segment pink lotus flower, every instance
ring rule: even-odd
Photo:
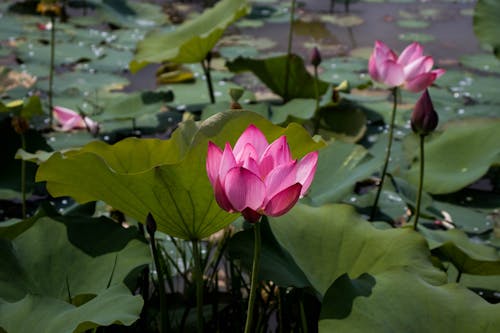
[[[206,165],[208,177],[214,189],[216,200],[220,207],[229,212],[241,212],[248,222],[258,222],[261,215],[278,216],[285,214],[294,206],[298,199],[304,195],[310,186],[313,179],[317,164],[318,152],[311,152],[299,160],[292,160],[290,149],[285,136],[281,137],[269,144],[262,132],[255,125],[250,125],[242,134],[233,148],[227,142],[223,151],[213,143],[209,141]]]
[[[415,42],[406,47],[399,56],[385,44],[380,41],[376,41],[374,49],[370,57],[368,65],[369,72],[373,80],[380,82],[390,87],[401,87],[412,92],[420,92],[428,87],[438,78],[444,74],[445,70],[441,69],[432,70],[434,62],[432,57],[423,55],[423,48],[419,43]]]
[[[58,106],[54,106],[53,111],[54,118],[56,119],[61,126],[61,131],[69,131],[73,129],[89,129],[93,133],[97,131],[99,127],[98,123],[85,116],[82,118],[80,114],[70,109],[64,107]]]

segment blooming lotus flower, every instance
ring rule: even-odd
[[[82,118],[80,114],[70,109],[64,107],[58,106],[54,106],[53,110],[53,114],[55,118],[61,126],[61,131],[69,131],[73,129],[88,129],[93,133],[98,130],[99,124],[86,116]]]
[[[432,70],[434,62],[432,57],[423,55],[423,48],[419,43],[415,42],[406,47],[399,56],[385,44],[380,41],[376,41],[374,49],[370,57],[368,65],[369,73],[373,80],[380,82],[390,87],[401,87],[412,92],[420,92],[428,87],[446,71],[442,69],[438,69]]]
[[[258,222],[261,215],[278,216],[285,214],[294,206],[298,199],[304,195],[310,186],[313,179],[317,164],[318,152],[311,152],[298,161],[293,159],[285,136],[282,136],[270,144],[260,130],[252,124],[241,134],[233,149],[228,142],[223,150],[209,141],[206,165],[208,177],[214,189],[216,200],[220,207],[229,212],[241,212],[248,222]]]
[[[433,106],[433,104],[427,89],[426,89],[422,95],[417,102],[411,116],[411,126],[413,131],[418,134],[425,136],[429,134],[434,131],[438,124],[438,115]]]

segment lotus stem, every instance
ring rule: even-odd
[[[252,324],[257,285],[259,281],[258,277],[260,262],[261,243],[260,222],[256,222],[254,225],[254,252],[252,269],[251,276],[251,281],[246,321],[244,333],[250,333],[252,329]]]
[[[162,266],[159,259],[159,253],[154,236],[154,232],[149,233],[150,237],[150,242],[154,261],[157,273],[158,284],[160,307],[160,333],[167,333],[169,324],[167,308],[166,292],[164,282],[164,278]]]
[[[201,256],[199,248],[199,240],[192,240],[193,249],[194,265],[194,276],[196,283],[196,298],[197,320],[197,332],[202,333],[204,325],[203,322],[203,274],[201,264]]]
[[[307,318],[305,312],[303,301],[303,293],[301,293],[301,297],[299,301],[300,314],[302,330],[302,333],[308,333]]]
[[[22,202],[22,218],[25,219],[27,218],[27,210],[26,195],[27,197],[26,188],[26,162],[23,158],[21,161],[21,180]],[[26,139],[24,133],[20,133],[21,141],[21,148],[26,151]]]
[[[314,122],[314,126],[313,135],[318,134],[319,129],[320,125],[319,103],[319,97],[318,76],[318,66],[314,66],[314,80],[315,98],[316,102],[315,107]]]
[[[50,56],[49,79],[48,101],[49,105],[49,127],[53,127],[53,81],[54,73],[55,51],[55,29],[56,31],[55,23],[56,23],[54,14],[50,16],[51,22],[51,31],[50,52]]]
[[[289,32],[288,37],[287,54],[285,68],[284,91],[283,97],[285,102],[287,102],[289,98],[289,82],[290,62],[292,53],[293,31],[294,13],[296,5],[296,0],[292,0],[291,4],[290,15]]]
[[[392,90],[393,102],[393,106],[391,114],[391,118],[389,128],[389,135],[387,147],[386,152],[385,160],[381,176],[379,187],[378,187],[374,203],[371,212],[370,217],[370,221],[373,221],[377,212],[378,208],[378,204],[386,175],[391,153],[392,143],[393,139],[393,135],[395,124],[395,117],[397,108],[397,104],[398,88],[394,87]]]
[[[424,146],[425,136],[423,135],[419,135],[420,139],[420,171],[419,180],[418,191],[417,195],[415,216],[414,221],[413,228],[416,232],[418,228],[418,221],[420,214],[421,198],[423,189],[424,175]]]
[[[204,60],[201,61],[201,65],[203,69],[205,77],[206,77],[207,85],[211,104],[212,104],[216,103],[214,94],[212,81],[211,76],[210,64],[211,56],[211,52],[209,52]]]

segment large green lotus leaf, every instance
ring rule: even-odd
[[[137,319],[142,307],[141,297],[135,297],[123,286],[123,282],[129,273],[135,268],[150,262],[150,256],[147,244],[139,239],[136,229],[125,229],[114,222],[105,218],[96,219],[81,217],[41,217],[34,222],[29,220],[18,223],[28,223],[28,228],[11,241],[5,238],[0,239],[2,265],[0,269],[0,323],[10,332],[28,332],[36,326],[24,325],[22,320],[12,314],[33,313],[40,321],[40,327],[74,327],[65,331],[72,332],[80,323],[90,322],[107,325],[116,322],[130,324]],[[102,310],[118,300],[111,311]],[[20,227],[11,225],[10,229]],[[77,309],[73,305],[81,305]]]
[[[319,156],[317,170],[313,182],[306,198],[310,204],[317,206],[329,202],[331,203],[340,201],[354,190],[356,182],[361,181],[369,177],[381,167],[382,161],[371,156],[367,150],[359,145],[338,141],[334,141],[319,152]]]
[[[443,133],[434,137],[425,144],[425,174],[424,189],[428,192],[434,194],[441,194],[454,192],[472,183],[484,175],[492,164],[496,162],[500,153],[500,119],[479,118],[477,119],[469,119],[448,123],[443,129]],[[419,172],[419,162],[414,162],[406,176],[410,183],[418,184]]]
[[[491,54],[489,53],[487,54],[481,54],[467,55],[460,57],[461,64],[473,69],[489,73],[493,73],[498,74],[500,73],[500,60]]]
[[[419,231],[425,236],[429,244],[429,248],[454,264],[460,272],[465,273],[479,275],[500,275],[500,255],[495,248],[487,245],[472,242],[463,231],[457,229],[453,229],[445,231],[441,230],[431,230],[423,227],[419,227]]]
[[[11,303],[0,301],[0,327],[8,332],[25,333],[31,333],[35,327],[37,332],[43,333],[60,332],[84,332],[93,328],[115,324],[130,325],[136,321],[143,306],[143,302],[140,296],[132,296],[127,288],[123,285],[114,285],[96,296],[81,306],[76,306],[58,299],[39,295],[28,294],[21,300]]]
[[[401,229],[377,230],[357,214],[352,206],[341,204],[329,204],[318,207],[314,207],[298,204],[287,214],[281,217],[270,219],[271,228],[277,240],[291,255],[314,287],[320,294],[324,295],[332,283],[342,274],[347,273],[351,276],[358,276],[364,273],[368,273],[374,276],[395,269],[406,269],[413,273],[418,275],[433,284],[442,284],[446,282],[446,276],[431,264],[429,251],[425,240],[413,230]]]
[[[140,240],[135,229],[124,229],[114,222],[104,218],[95,219],[80,217],[41,217],[34,223],[27,219],[25,223],[31,226],[11,241],[2,237],[2,262],[7,263],[0,268],[0,297],[8,302],[18,301],[28,294],[34,294],[68,301],[68,288],[73,299],[87,294],[99,294],[109,286],[122,283],[131,270],[150,261],[150,255],[146,243]]]
[[[319,332],[372,332],[376,333],[399,332],[415,333],[420,332],[453,332],[470,333],[497,332],[500,326],[499,305],[490,304],[469,290],[456,284],[434,285],[405,269],[398,268],[386,271],[376,275],[364,274],[355,279],[341,278],[334,282],[325,296],[320,317]]]
[[[261,252],[259,274],[259,279],[272,281],[282,287],[287,287],[292,286],[301,288],[310,286],[309,282],[304,274],[287,251],[277,242],[271,231],[267,221],[261,220],[261,241],[262,243]],[[228,243],[228,251],[231,258],[240,260],[243,266],[250,272],[253,263],[254,239],[254,232],[253,227],[233,235]]]
[[[316,99],[294,99],[283,105],[277,106],[271,106],[271,118],[272,122],[276,124],[280,124],[284,123],[288,120],[293,119],[305,120],[310,119],[314,116],[316,104]]]
[[[278,95],[288,100],[296,98],[315,98],[316,94],[315,87],[315,79],[305,68],[303,59],[296,55],[292,54],[289,61],[289,72],[288,91],[286,94],[285,83],[286,63],[287,55],[283,55],[262,59],[252,59],[239,57],[231,61],[226,64],[229,70],[236,72],[250,71],[254,74],[270,89]],[[324,94],[328,87],[328,83],[318,80],[318,89],[320,96]]]
[[[474,24],[474,31],[481,42],[489,44],[493,47],[494,54],[500,59],[500,37],[498,33],[498,18],[500,15],[500,2],[493,0],[478,0],[475,8],[473,24]]]
[[[53,196],[70,195],[80,202],[101,200],[129,215],[139,221],[144,222],[148,213],[152,213],[156,220],[159,230],[176,237],[187,239],[201,239],[219,230],[234,220],[236,215],[228,213],[219,208],[215,201],[212,188],[206,175],[206,155],[209,140],[221,147],[228,141],[234,144],[245,128],[252,123],[262,130],[270,141],[282,135],[286,135],[295,159],[301,157],[310,151],[320,148],[324,144],[314,142],[303,128],[296,124],[291,124],[285,129],[275,126],[265,119],[252,112],[238,112],[231,111],[219,113],[199,124],[191,122],[181,124],[170,140],[138,139],[126,139],[112,146],[99,142],[89,144],[78,151],[65,154],[57,153],[39,167],[37,181],[47,181],[47,188]]]
[[[145,39],[138,43],[136,55],[134,59],[130,64],[131,71],[135,72],[149,63],[160,63],[165,61],[169,61],[181,63],[196,63],[201,62],[212,49],[220,38],[227,27],[242,16],[246,15],[249,9],[247,1],[235,0],[222,0],[199,16],[187,22],[180,26],[172,32],[153,32],[147,35]]]

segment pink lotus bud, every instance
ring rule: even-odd
[[[419,92],[427,88],[438,78],[444,74],[445,70],[441,69],[432,70],[434,62],[432,57],[423,55],[423,48],[419,43],[415,42],[406,47],[399,56],[385,44],[380,41],[376,41],[375,46],[368,63],[368,70],[373,80],[384,84],[390,87],[401,87],[406,90],[413,92]]]
[[[223,151],[213,143],[209,141],[206,165],[208,177],[214,189],[215,197],[217,202],[221,208],[229,212],[240,212],[250,222],[257,223],[262,215],[279,216],[289,211],[306,192],[310,186],[313,179],[317,164],[318,152],[311,152],[299,160],[292,159],[286,137],[282,136],[269,145],[263,133],[254,125],[250,125],[242,134],[235,144],[234,149],[227,142]]]
[[[416,104],[413,112],[411,116],[411,125],[414,132],[420,135],[426,136],[427,135],[434,131],[438,124],[438,115],[433,106],[433,104],[427,89],[426,89],[422,95],[419,99]]]
[[[318,67],[321,64],[322,60],[321,55],[317,47],[314,47],[310,55],[310,62],[314,67]]]
[[[54,106],[53,110],[53,114],[55,118],[61,127],[61,131],[70,131],[74,129],[87,129],[94,134],[98,132],[99,127],[98,123],[92,120],[88,117],[84,117],[82,118],[80,114],[70,109],[64,107],[58,106]]]

